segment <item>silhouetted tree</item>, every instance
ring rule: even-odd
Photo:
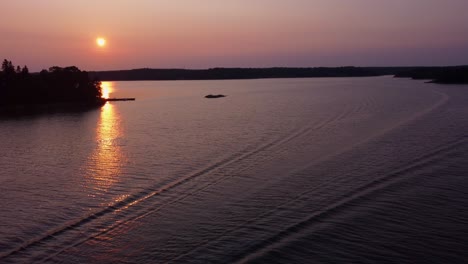
[[[2,71],[7,75],[9,75],[14,74],[15,70],[13,65],[12,62],[5,59],[2,64]]]
[[[29,74],[29,70],[27,66],[26,65],[22,68],[21,72],[24,76],[25,75]]]
[[[2,72],[5,72],[8,67],[8,62],[9,64],[8,60],[4,59],[2,63]]]
[[[101,96],[101,89],[100,82],[89,77],[87,72],[79,70],[76,66],[71,66],[63,68],[56,66],[50,67],[49,71],[43,70],[38,74],[30,74],[26,65],[21,69],[20,65],[15,68],[12,62],[5,59],[2,63],[2,69],[0,76],[0,105],[31,104],[51,103],[62,102],[85,102],[93,105],[100,104],[104,102]]]

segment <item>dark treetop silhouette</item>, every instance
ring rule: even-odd
[[[426,79],[431,80],[435,83],[458,84],[468,84],[468,66],[455,66],[453,67],[421,67],[406,71],[402,71],[396,74],[396,77],[409,77],[413,79]]]
[[[96,79],[90,79],[87,72],[79,70],[77,67],[73,66],[63,68],[55,66],[47,70],[43,70],[39,73],[30,74],[26,65],[22,68],[19,66],[15,67],[12,62],[5,59],[2,64],[2,70],[0,73],[0,109],[10,109],[14,106],[17,110],[21,106],[31,109],[35,106],[54,105],[62,104],[62,106],[69,105],[96,106],[104,104],[105,100],[101,98],[101,83]]]
[[[217,68],[196,70],[178,69],[144,69],[124,70],[110,71],[90,72],[90,75],[106,81],[133,80],[212,80],[235,79],[279,78],[300,78],[323,77],[360,77],[390,75],[395,75],[398,77],[408,77],[416,79],[420,78],[433,80],[439,83],[468,83],[468,66],[454,66],[450,67],[339,67],[331,68],[327,67],[309,68],[286,68],[282,67],[270,68]]]

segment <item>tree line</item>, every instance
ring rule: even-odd
[[[45,69],[38,73],[30,73],[27,66],[22,67],[14,65],[11,61],[4,59],[2,63],[0,74],[0,106],[17,105],[45,104],[56,103],[76,102],[97,103],[102,101],[101,84],[97,79],[91,79],[86,71],[82,71],[75,66],[65,67],[64,68],[56,66],[50,67],[47,71]]]
[[[128,70],[108,71],[90,72],[91,76],[107,81],[140,80],[213,80],[236,79],[278,78],[302,78],[325,77],[364,77],[390,75],[397,77],[404,77],[418,79],[425,79],[432,80],[439,83],[468,83],[468,66],[450,66],[446,67],[327,67],[305,68],[287,68],[283,67],[265,68],[218,68],[193,70],[187,69],[148,69],[150,68]]]
[[[213,80],[236,79],[280,78],[295,78],[318,77],[354,77],[377,76],[383,74],[374,69],[354,67],[345,67],[327,68],[323,67],[313,68],[295,68],[276,67],[272,68],[219,68],[192,70],[188,69],[140,69],[113,71],[90,72],[91,76],[97,77],[102,80],[192,80]]]
[[[409,78],[416,79],[427,80],[431,80],[435,83],[456,84],[468,84],[468,66],[453,66],[449,67],[421,67],[417,68],[407,71],[396,73],[395,77]]]

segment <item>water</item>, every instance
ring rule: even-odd
[[[148,82],[116,82],[104,84],[113,97],[138,97],[136,102],[110,102],[101,109],[78,113],[62,113],[0,120],[0,263],[157,263],[161,262],[182,263],[374,263],[379,262],[402,263],[426,262],[439,263],[463,263],[468,256],[468,86],[440,85],[388,77],[367,78],[280,79],[264,80]],[[204,99],[205,94],[227,94],[225,99]]]

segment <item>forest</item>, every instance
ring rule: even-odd
[[[456,84],[468,84],[468,66],[454,66],[452,67],[422,67],[416,68],[406,71],[401,71],[395,74],[395,77],[407,78],[427,80],[432,80],[430,81],[435,83]]]
[[[431,80],[438,83],[468,83],[468,66],[430,67],[349,67],[327,67],[305,68],[289,68],[285,67],[263,68],[222,68],[200,69],[152,69],[148,68],[128,70],[89,72],[91,76],[107,81],[155,80],[214,80],[237,79],[281,78],[305,78],[328,77],[367,77],[389,75],[393,75],[396,77],[403,77],[417,79],[424,79]]]
[[[0,73],[0,106],[24,106],[63,103],[82,103],[90,105],[101,105],[105,102],[101,97],[101,83],[96,79],[91,79],[86,71],[82,71],[74,66],[66,67],[62,68],[57,66],[51,67],[38,73],[30,73],[27,66],[16,66],[10,61],[4,58]]]

